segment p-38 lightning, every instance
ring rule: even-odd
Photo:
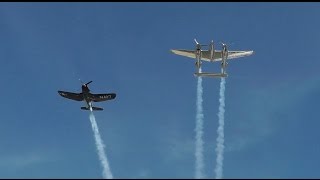
[[[88,83],[82,84],[82,92],[80,93],[75,93],[63,91],[58,91],[58,92],[62,97],[70,99],[77,101],[85,101],[86,105],[86,107],[81,107],[82,110],[92,110],[90,111],[97,110],[103,110],[103,108],[98,107],[94,107],[92,106],[92,102],[98,102],[115,99],[116,95],[115,93],[98,94],[94,94],[90,93],[90,89],[88,88],[88,84],[89,84],[93,81],[89,81]]]
[[[190,50],[182,49],[170,50],[175,54],[197,59],[195,64],[197,68],[197,72],[193,74],[196,76],[215,77],[227,77],[228,75],[226,72],[226,67],[228,64],[227,60],[230,59],[241,58],[239,57],[249,56],[253,54],[253,51],[229,51],[226,44],[222,43],[222,50],[215,50],[213,40],[211,41],[209,45],[203,44],[199,44],[195,38],[194,40],[196,44],[195,50]],[[211,73],[201,72],[201,67],[202,61],[214,62],[221,61],[221,73]],[[202,46],[209,46],[209,50],[201,50]]]

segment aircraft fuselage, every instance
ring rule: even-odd
[[[82,85],[82,93],[83,97],[86,102],[86,104],[88,108],[92,107],[92,105],[91,101],[92,101],[90,97],[91,93],[90,94],[90,90],[86,85]]]

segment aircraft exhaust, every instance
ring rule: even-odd
[[[113,178],[109,165],[107,158],[105,154],[104,147],[105,147],[102,140],[99,132],[97,123],[96,122],[95,117],[93,113],[91,106],[90,109],[90,114],[89,118],[92,126],[92,129],[94,133],[95,141],[99,158],[102,166],[103,168],[103,172],[102,174],[104,179],[111,179]]]
[[[219,111],[218,115],[219,119],[219,125],[217,131],[218,135],[217,140],[217,146],[215,150],[217,154],[216,165],[215,174],[216,172],[216,179],[222,179],[223,173],[223,162],[224,144],[224,122],[225,104],[225,82],[226,84],[225,78],[221,77],[220,90],[220,94],[219,103],[220,103],[219,107]]]
[[[197,87],[197,91],[196,112],[196,124],[195,133],[196,131],[195,140],[195,156],[196,160],[195,165],[195,177],[196,179],[200,179],[204,178],[204,174],[203,170],[204,168],[203,155],[203,145],[204,143],[202,138],[203,134],[203,118],[204,118],[202,102],[203,102],[203,96],[202,77],[198,77]],[[201,72],[201,67],[199,70],[200,74]]]

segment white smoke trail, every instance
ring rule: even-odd
[[[204,167],[203,156],[203,145],[204,143],[202,139],[203,131],[203,119],[204,117],[202,104],[203,100],[202,97],[203,93],[202,80],[202,76],[198,77],[197,87],[197,91],[196,112],[196,126],[195,130],[196,134],[195,139],[196,137],[195,155],[196,161],[195,168],[195,178],[200,179],[204,178],[204,174],[203,171]],[[201,68],[200,67],[199,72],[201,72]]]
[[[96,122],[95,117],[93,113],[91,107],[90,109],[90,120],[94,134],[96,144],[98,152],[99,158],[101,162],[103,169],[103,178],[107,179],[111,179],[113,178],[109,165],[107,158],[104,151],[104,145],[99,132],[98,127]]]
[[[225,78],[221,77],[220,90],[220,94],[219,103],[220,101],[218,117],[219,117],[219,124],[217,132],[218,133],[217,142],[216,153],[217,151],[216,167],[215,171],[216,175],[216,179],[220,179],[222,178],[223,170],[223,162],[224,144],[224,121],[225,103]]]

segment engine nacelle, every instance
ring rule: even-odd
[[[215,52],[213,40],[212,40],[209,46],[209,56],[211,57],[209,57],[212,62],[214,59]]]
[[[221,65],[223,66],[227,66],[228,64],[229,63],[225,61],[225,64],[222,60]]]
[[[221,52],[222,58],[225,58],[227,61],[228,56],[228,52],[227,45],[222,43],[222,47],[223,45],[222,50],[222,54]]]
[[[198,61],[196,61],[195,64],[196,67],[200,68],[200,67],[202,63],[200,60],[198,65]]]

